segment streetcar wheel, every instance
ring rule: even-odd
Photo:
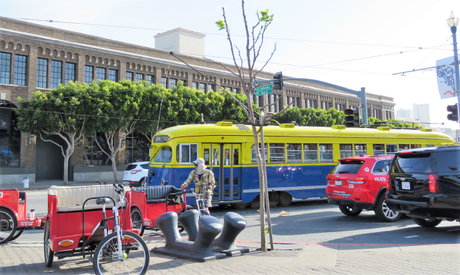
[[[133,207],[131,213],[131,218],[133,226],[133,229],[139,229],[139,236],[142,236],[144,233],[145,228],[143,225],[143,220],[141,211],[136,207]]]
[[[396,221],[400,219],[402,215],[403,214],[398,211],[394,211],[388,207],[388,206],[385,201],[385,194],[383,193],[378,197],[375,208],[374,210],[375,214],[380,221],[388,222],[392,222]]]
[[[439,224],[440,224],[442,220],[440,219],[435,219],[431,220],[420,218],[412,218],[412,219],[417,225],[428,228],[435,227]]]
[[[22,228],[17,230],[15,235],[9,240],[12,241],[16,239],[23,233],[24,229],[25,228]]]
[[[285,192],[280,192],[278,197],[278,201],[281,206],[285,206],[285,207],[290,205],[292,201],[292,197],[289,193]]]
[[[17,229],[17,221],[16,217],[11,211],[7,209],[1,208],[0,211],[0,244],[6,243],[7,242],[12,239]]]
[[[95,251],[93,261],[93,269],[96,274],[113,273],[140,274],[145,274],[148,268],[150,256],[147,246],[140,236],[132,232],[127,231],[123,231],[121,243],[122,243],[121,252],[122,253],[121,257],[118,256],[119,250],[117,232],[113,232],[107,236],[100,242]]]
[[[347,216],[358,216],[362,211],[362,209],[358,208],[355,206],[343,205],[339,205],[339,210],[340,208],[341,212]]]
[[[44,233],[44,252],[45,264],[47,267],[51,267],[54,257],[54,253],[51,248],[50,243],[50,223],[48,219],[45,224]]]
[[[248,203],[236,203],[238,204],[233,204],[233,207],[238,210],[242,210],[246,208],[248,205]]]

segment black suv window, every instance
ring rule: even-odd
[[[345,162],[341,162],[329,173],[332,174],[357,174],[364,162],[365,161],[343,161]]]
[[[441,173],[448,173],[459,172],[460,151],[455,151],[451,152],[435,153],[433,155],[434,172]]]
[[[400,154],[395,157],[394,169],[396,173],[404,173],[425,172],[431,172],[431,162],[430,153],[422,153],[414,154],[409,153],[405,154]]]

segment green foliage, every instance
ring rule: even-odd
[[[371,124],[377,124],[388,127],[393,128],[415,128],[419,129],[424,127],[423,126],[418,124],[414,123],[405,122],[394,119],[382,120],[377,119],[373,117],[369,117],[368,119],[368,123]]]
[[[280,123],[290,123],[294,122],[301,126],[330,126],[344,123],[344,118],[345,116],[343,112],[335,110],[334,108],[327,110],[316,108],[307,108],[291,107],[283,113],[278,115],[273,118]]]
[[[225,23],[221,20],[219,20],[215,22],[218,28],[218,30],[222,30],[226,28]]]
[[[33,93],[30,100],[24,100],[18,96],[19,107],[16,111],[19,117],[18,127],[21,131],[30,133],[48,135],[60,133],[66,135],[77,132],[83,127],[83,123],[87,123],[91,116],[95,116],[99,107],[97,97],[99,96],[98,91],[95,87],[84,83],[78,83],[70,82],[65,86],[61,85],[56,89],[44,92],[38,91]]]

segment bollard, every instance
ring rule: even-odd
[[[221,235],[213,241],[212,246],[215,251],[224,253],[228,256],[235,256],[240,255],[243,253],[248,253],[250,249],[246,248],[238,248],[235,243],[236,238],[241,231],[245,229],[247,223],[245,219],[240,215],[234,212],[227,212],[224,217],[224,225],[223,230]]]
[[[187,241],[182,240],[177,229],[177,222],[178,220],[177,213],[173,212],[168,212],[161,215],[156,219],[155,223],[162,232],[165,237],[165,246],[152,249],[151,252],[166,255],[172,256],[204,262],[211,260],[221,259],[226,257],[226,254],[213,251],[211,245],[217,235],[222,232],[222,223],[217,218],[210,216],[205,216],[199,219],[198,226],[199,230],[195,242]],[[187,226],[182,223],[185,227]]]
[[[179,222],[182,224],[186,231],[189,237],[188,240],[191,241],[195,241],[198,234],[198,228],[199,212],[195,209],[190,210],[186,211],[179,216]]]
[[[29,188],[29,179],[27,176],[23,178],[23,188]]]

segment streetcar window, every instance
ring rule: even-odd
[[[318,160],[318,153],[317,144],[304,144],[304,158],[305,162],[317,162]]]
[[[345,158],[354,156],[353,155],[353,148],[352,144],[340,144],[340,158]]]
[[[239,149],[234,149],[233,160],[234,163],[232,163],[236,165],[239,164]]]
[[[422,148],[421,144],[411,144],[411,149],[416,148]]]
[[[204,156],[205,164],[208,165],[209,165],[209,149],[207,148],[205,149],[204,150]]]
[[[321,144],[319,145],[320,157],[320,161],[333,161],[333,151],[332,144]]]
[[[251,150],[251,155],[252,163],[257,163],[257,157],[255,152],[254,145],[252,145]],[[265,162],[268,162],[267,145],[268,144],[264,144],[265,152]],[[259,151],[261,151],[261,144],[259,144]]]
[[[403,150],[410,149],[410,148],[409,144],[399,144],[399,150]]]
[[[386,147],[386,153],[389,154],[393,154],[397,152],[397,145],[395,144],[387,144]]]
[[[219,164],[219,149],[215,148],[214,147],[213,160],[213,165],[214,165],[218,166]]]
[[[198,158],[198,144],[179,144],[177,150],[177,158],[179,163],[190,163]]]
[[[301,163],[302,161],[302,148],[301,144],[287,144],[287,161],[290,162],[294,162]]]
[[[367,155],[367,149],[366,144],[355,144],[354,147],[355,152],[354,155],[357,156],[363,156]]]
[[[374,144],[373,147],[373,155],[377,156],[380,155],[385,155],[385,148],[383,144]]]
[[[285,161],[285,144],[279,143],[277,144],[269,144],[270,148],[270,162],[273,163],[284,163]]]
[[[169,147],[164,147],[162,148],[161,148],[157,155],[155,159],[155,162],[160,162],[167,163],[171,162],[172,153],[172,149]]]

